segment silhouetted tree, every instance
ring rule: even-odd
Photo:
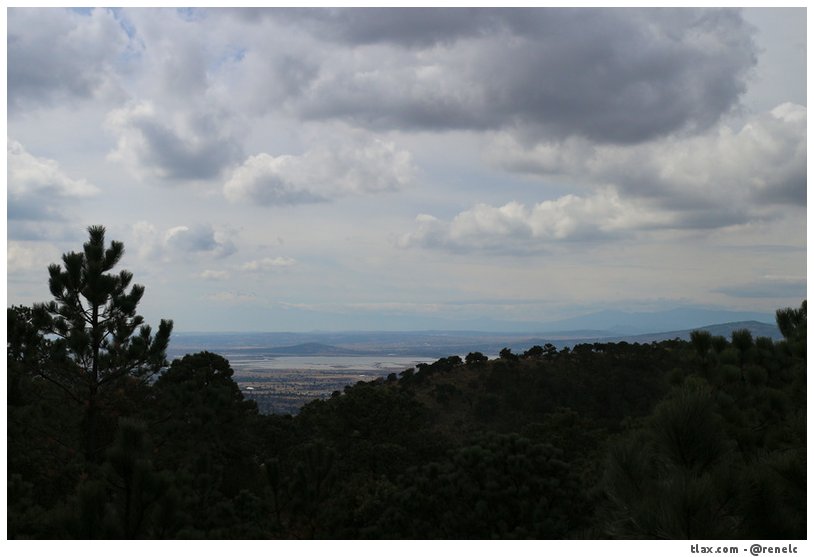
[[[806,300],[803,300],[801,307],[797,309],[791,308],[780,309],[776,311],[776,321],[779,328],[786,341],[798,355],[804,358],[806,354]]]
[[[481,363],[488,361],[488,357],[480,352],[471,352],[465,357],[465,361],[467,365],[473,365]]]
[[[709,331],[699,330],[695,330],[690,333],[690,340],[700,360],[704,374],[706,375],[709,358],[709,354],[712,348],[712,336]]]
[[[33,321],[32,309],[24,306],[13,306],[7,309],[7,368],[8,404],[13,406],[24,403],[23,396],[25,389],[21,383],[31,379],[31,370],[42,369],[46,363],[47,349],[49,342],[40,333]]]
[[[791,308],[778,309],[776,312],[776,319],[778,327],[783,335],[785,339],[795,339],[800,337],[805,338],[806,330],[806,300],[803,300],[801,307],[797,309]]]
[[[123,243],[115,241],[105,246],[105,227],[92,225],[88,228],[89,240],[84,244],[82,252],[69,252],[62,255],[62,264],[49,265],[49,289],[55,300],[34,306],[33,319],[40,331],[58,338],[52,345],[50,361],[35,372],[57,385],[72,398],[85,406],[84,451],[87,459],[96,459],[100,456],[97,431],[99,394],[101,390],[131,376],[145,380],[166,365],[165,354],[172,328],[172,321],[162,320],[156,336],[135,311],[146,289],[137,283],[130,287],[133,275],[124,269],[117,274],[109,273],[119,262],[124,252]]]
[[[731,339],[732,345],[737,351],[738,364],[741,370],[742,379],[745,380],[744,369],[749,353],[753,346],[754,342],[751,332],[747,329],[738,329],[731,332]]]
[[[711,338],[711,344],[714,351],[716,355],[720,355],[727,347],[728,343],[725,337],[721,335],[716,335]]]
[[[517,361],[519,358],[519,356],[513,353],[511,349],[505,346],[499,353],[499,357],[504,360],[511,361]]]
[[[234,497],[242,489],[251,484],[254,475],[259,475],[259,469],[246,455],[252,454],[256,441],[253,428],[258,409],[254,401],[245,400],[238,386],[232,378],[233,372],[227,360],[217,354],[202,352],[174,360],[169,369],[163,372],[152,388],[154,400],[152,406],[154,414],[151,418],[153,435],[156,440],[156,459],[159,464],[201,478],[206,476],[207,482],[195,481],[192,490],[201,507],[205,507],[211,498]]]

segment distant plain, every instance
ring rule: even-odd
[[[694,326],[684,329],[632,334],[623,331],[642,331],[647,324],[658,327],[660,319],[652,315],[637,322],[634,314],[626,314],[631,318],[605,330],[585,328],[534,333],[494,333],[478,331],[341,332],[284,333],[280,332],[212,333],[175,333],[167,353],[170,360],[191,353],[206,350],[220,354],[229,360],[237,382],[245,397],[255,400],[262,413],[296,413],[302,405],[312,400],[326,397],[360,381],[370,381],[400,373],[421,363],[430,363],[441,357],[457,355],[463,358],[470,352],[480,352],[492,359],[505,347],[518,354],[536,345],[551,344],[560,349],[584,343],[609,342],[647,343],[679,338],[687,341],[692,330],[703,329],[728,338],[735,329],[749,329],[755,337],[766,336],[776,340],[782,338],[776,325],[763,321],[735,321],[719,324]],[[573,320],[569,325],[586,326],[591,321]]]

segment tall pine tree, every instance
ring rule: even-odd
[[[54,300],[34,306],[35,323],[42,332],[55,338],[47,364],[36,370],[39,375],[59,386],[75,400],[85,406],[85,419],[82,433],[85,457],[97,461],[101,452],[98,436],[99,407],[100,395],[131,376],[146,381],[166,365],[166,352],[172,328],[172,321],[162,319],[156,335],[135,310],[146,289],[138,284],[130,286],[133,274],[123,269],[117,275],[110,272],[120,261],[124,253],[124,244],[114,241],[105,246],[105,227],[92,225],[88,229],[89,237],[82,251],[62,254],[62,264],[49,265],[49,287]]]

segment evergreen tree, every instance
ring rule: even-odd
[[[806,352],[806,342],[807,338],[806,329],[806,300],[803,301],[799,309],[789,308],[778,309],[776,312],[776,323],[786,341],[795,353],[801,357],[805,358]]]
[[[162,320],[156,336],[136,311],[145,289],[137,283],[130,287],[133,275],[124,269],[117,274],[109,273],[119,262],[124,252],[123,243],[115,241],[105,246],[105,227],[92,225],[88,228],[89,238],[82,251],[65,253],[62,258],[62,265],[49,265],[49,289],[55,300],[34,306],[34,319],[40,331],[57,339],[51,345],[51,353],[47,363],[34,371],[58,386],[73,399],[85,406],[84,452],[87,459],[98,460],[100,453],[97,430],[100,392],[130,377],[146,380],[166,365],[165,353],[172,328],[172,321]]]
[[[706,390],[685,386],[660,403],[641,429],[629,431],[609,447],[604,473],[603,486],[610,505],[606,514],[606,534],[616,538],[684,539],[726,539],[738,536],[733,473],[734,460],[732,456],[733,444],[727,435],[723,421],[716,411],[711,394]]]
[[[695,330],[690,333],[690,341],[697,354],[702,365],[702,370],[706,376],[707,368],[709,361],[709,354],[712,349],[712,336],[709,331],[701,330]]]

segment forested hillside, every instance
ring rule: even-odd
[[[297,416],[259,414],[253,402],[244,400],[224,357],[203,351],[166,363],[164,355],[173,324],[164,320],[154,335],[135,311],[145,288],[131,284],[130,273],[111,274],[123,248],[104,244],[104,229],[94,228],[82,252],[69,254],[49,269],[52,303],[8,309],[8,534],[10,538],[536,538],[801,539],[806,537],[806,304],[776,312],[782,342],[736,330],[728,339],[698,330],[688,342],[579,344],[570,350],[536,345],[519,354],[506,349],[493,361],[478,353],[450,357],[370,383],[359,383],[305,406]]]

